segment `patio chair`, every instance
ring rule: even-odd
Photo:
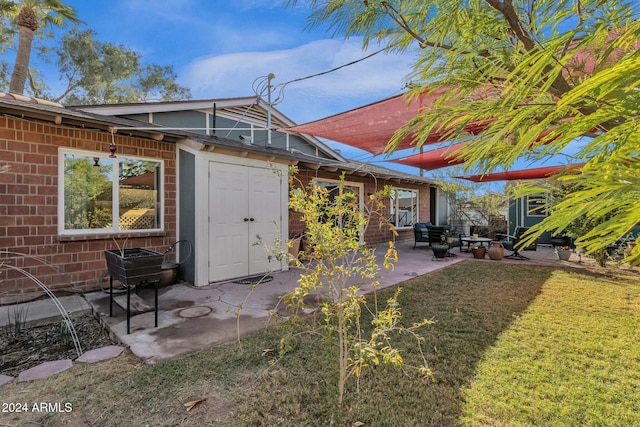
[[[503,257],[507,259],[523,260],[527,260],[531,259],[519,253],[520,250],[536,250],[537,246],[537,242],[535,242],[523,249],[519,243],[522,237],[529,228],[530,227],[517,227],[515,231],[513,236],[506,234],[507,240],[502,240],[501,242],[504,248],[513,252],[509,255]]]
[[[418,242],[422,242],[429,243],[429,235],[428,228],[432,224],[429,222],[421,222],[413,224],[414,234],[414,250]]]

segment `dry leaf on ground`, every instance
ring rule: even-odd
[[[197,405],[207,400],[205,397],[204,399],[200,399],[188,402],[183,405],[187,408],[186,410],[187,412]]]

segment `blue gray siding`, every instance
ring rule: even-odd
[[[180,240],[187,240],[191,243],[192,251],[190,258],[184,262],[183,257],[188,254],[183,253],[188,250],[188,246],[183,244],[179,245],[180,252],[182,262],[179,270],[181,278],[189,283],[195,283],[195,251],[195,211],[195,156],[183,150],[179,150],[179,176],[178,195],[179,213],[178,235]]]
[[[248,124],[217,115],[214,124],[213,115],[200,111],[191,110],[187,111],[181,111],[153,113],[153,123],[159,125],[175,128],[187,128],[196,133],[207,134],[207,129],[211,130],[209,134],[224,138],[241,141],[240,135],[251,137],[253,145],[264,147],[269,146],[269,136],[267,131]],[[283,132],[271,131],[271,147],[280,149],[297,151],[306,154],[323,158],[332,158],[316,149],[316,147],[297,135],[288,135]],[[135,114],[123,116],[140,121],[149,122],[149,113]],[[209,122],[207,125],[207,117],[209,117]],[[217,130],[213,131],[214,125]]]

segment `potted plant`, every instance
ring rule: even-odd
[[[431,246],[434,256],[434,258],[438,259],[442,259],[446,257],[448,253],[450,247],[447,241],[446,230],[440,237],[440,242],[436,243],[432,243]]]
[[[129,286],[134,286],[144,282],[153,282],[159,280],[160,276],[163,259],[163,254],[150,250],[142,248],[132,248],[128,249],[119,249],[105,250],[105,255],[108,271],[111,277],[119,281],[124,285]]]
[[[110,281],[109,296],[110,300],[109,311],[109,316],[113,317],[113,304],[114,300],[113,283],[113,278],[118,280],[127,288],[126,303],[125,307],[127,320],[126,322],[127,334],[130,334],[131,301],[131,289],[139,284],[144,283],[155,282],[154,308],[155,314],[155,326],[158,327],[158,284],[161,275],[163,259],[164,255],[154,251],[142,248],[135,248],[125,249],[120,247],[117,249],[105,250],[105,255],[108,271],[110,275]]]
[[[572,238],[568,236],[564,235],[553,235],[551,239],[551,243],[553,247],[562,246],[570,246],[572,243]]]
[[[473,245],[471,249],[471,250],[475,259],[484,259],[486,254],[486,248],[483,246]]]
[[[555,250],[559,260],[568,261],[570,258],[572,251],[571,247],[566,245],[561,245],[563,246],[555,246]]]
[[[431,245],[431,246],[434,256],[437,259],[442,259],[446,257],[449,249],[449,245],[445,243],[435,243]]]

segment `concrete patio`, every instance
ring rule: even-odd
[[[174,358],[235,339],[268,326],[272,313],[279,310],[284,313],[281,297],[295,287],[301,270],[293,268],[288,271],[272,273],[273,280],[254,286],[230,282],[218,283],[198,288],[185,284],[179,284],[159,289],[158,327],[154,327],[154,311],[132,316],[130,320],[130,334],[126,334],[126,312],[114,304],[114,316],[109,318],[109,295],[105,292],[96,292],[84,295],[88,302],[116,337],[134,353],[148,363],[154,363],[160,360]],[[523,252],[531,260],[491,260],[487,257],[483,260],[475,260],[471,253],[461,252],[456,248],[451,251],[457,256],[434,261],[431,249],[424,243],[413,250],[413,242],[402,242],[398,244],[399,259],[394,270],[381,270],[380,288],[392,286],[407,280],[463,261],[479,262],[531,264],[557,266],[578,266],[578,256],[573,253],[571,261],[559,261],[551,247],[538,246],[538,250]],[[148,303],[153,301],[153,289],[141,289],[140,294]],[[379,257],[383,255],[386,248],[380,247],[376,251]]]

